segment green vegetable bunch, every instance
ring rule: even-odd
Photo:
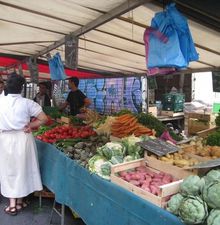
[[[159,120],[151,114],[149,113],[140,113],[136,115],[138,122],[147,127],[156,131],[156,136],[159,137],[161,136],[163,132],[167,129],[165,125]],[[181,138],[183,137],[179,136],[172,131],[169,131],[169,132],[171,136],[174,140],[179,141],[183,139]]]
[[[217,127],[218,125],[220,128],[220,112],[219,112],[215,119],[215,123]]]
[[[206,144],[212,146],[220,146],[220,132],[218,131],[215,132],[209,135],[208,136],[206,140]]]

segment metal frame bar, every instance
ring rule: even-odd
[[[68,35],[79,36],[86,33],[111,20],[133,9],[150,1],[152,0],[127,0],[126,2],[117,7],[102,15],[96,19],[92,21],[73,32]],[[45,54],[58,47],[64,44],[65,42],[65,37],[63,38],[51,45],[47,47],[46,48],[35,55],[34,56],[34,57],[38,57]]]
[[[61,221],[61,225],[64,225],[65,223],[65,205],[63,204],[61,204],[61,213],[56,207],[56,203],[57,203],[55,199],[53,205],[53,206],[50,216],[49,225],[54,224],[52,223],[53,215],[54,211],[59,217],[60,215]]]

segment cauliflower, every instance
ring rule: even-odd
[[[179,215],[184,223],[189,224],[198,224],[204,222],[208,214],[207,208],[207,204],[200,198],[198,197],[191,196],[184,198],[181,202],[179,208]]]
[[[132,156],[138,154],[136,153],[141,153],[141,151],[142,151],[140,146],[135,143],[140,142],[143,140],[139,137],[135,137],[134,135],[131,135],[131,136],[123,138],[122,141],[123,145],[125,146],[127,155],[131,155]]]
[[[167,206],[167,210],[176,215],[180,214],[179,213],[179,208],[181,201],[185,198],[180,194],[179,193],[177,194],[172,196],[170,200],[168,201]]]
[[[184,179],[184,180],[180,185],[180,190],[182,194],[191,195],[198,195],[200,194],[205,182],[203,178],[202,180],[199,176],[195,175],[191,175]]]

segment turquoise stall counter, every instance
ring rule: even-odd
[[[36,140],[37,145],[42,181],[45,186],[55,194],[56,201],[69,207],[75,211],[83,220],[88,225],[183,225],[179,218],[141,198],[117,185],[101,178],[94,174],[90,174],[88,171],[66,156],[52,145]]]

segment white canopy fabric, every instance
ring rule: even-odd
[[[34,56],[55,42],[63,38],[68,34],[77,30],[98,18],[102,15],[119,6],[123,3],[127,3],[128,7],[131,1],[125,0],[42,0],[35,1],[22,0],[0,0],[0,53],[5,53],[15,55]],[[152,1],[146,1],[146,3],[110,21],[103,24],[80,36],[79,47],[79,68],[128,74],[133,73],[142,74],[146,73],[145,52],[143,37],[144,31],[146,27],[150,26],[151,20],[155,13],[163,9]],[[189,68],[184,72],[206,71],[220,68],[220,37],[219,32],[193,21],[189,20],[190,29],[198,52],[200,56],[199,61],[190,63]],[[59,50],[64,60],[64,46],[61,46],[51,52],[53,54]]]

